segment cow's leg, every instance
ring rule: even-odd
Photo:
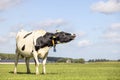
[[[15,61],[15,65],[14,72],[15,75],[17,72],[17,67],[19,56],[19,54],[16,49]]]
[[[29,63],[29,59],[31,58],[26,57],[25,59],[27,71],[28,74],[32,72],[30,72]]]
[[[39,66],[39,63],[37,53],[38,52],[34,51],[33,54],[34,59],[36,68],[36,75],[40,74],[39,73],[39,68],[38,70]]]
[[[46,67],[45,66],[47,58],[48,53],[47,52],[44,58],[43,57],[42,68],[42,74],[46,74]]]

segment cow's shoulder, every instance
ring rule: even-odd
[[[33,36],[36,43],[36,39],[38,39],[38,38],[43,36],[47,33],[46,32],[45,30],[36,30],[38,31],[33,31],[33,34],[35,36]]]
[[[32,32],[35,34],[33,35],[38,36],[43,36],[47,33],[46,32],[45,30],[37,30]]]

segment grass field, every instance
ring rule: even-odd
[[[33,73],[29,74],[26,74],[26,68],[25,64],[19,64],[18,67],[18,74],[13,74],[13,70],[14,66],[13,64],[0,64],[0,80],[120,80],[120,63],[118,62],[101,62],[99,63],[80,64],[70,64],[58,63],[48,64],[46,65],[47,73],[46,75],[41,74],[39,75],[35,75],[35,68],[34,64],[32,64],[30,65],[31,71]],[[39,69],[40,73],[42,69],[41,66],[41,64]]]

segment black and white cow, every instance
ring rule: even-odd
[[[16,55],[15,66],[14,71],[15,75],[17,72],[17,68],[18,60],[20,55],[24,57],[25,59],[27,69],[27,73],[30,73],[29,64],[29,60],[32,56],[34,58],[36,69],[36,74],[39,74],[39,69],[38,71],[39,64],[38,57],[42,58],[43,59],[42,66],[43,64],[43,69],[42,73],[45,74],[46,72],[45,66],[47,58],[48,52],[51,47],[54,47],[54,52],[55,50],[55,48],[56,44],[65,43],[70,41],[74,39],[75,38],[75,34],[72,34],[64,32],[59,32],[53,33],[47,32],[43,30],[40,30],[29,32],[22,30],[19,32],[18,33],[16,37]]]

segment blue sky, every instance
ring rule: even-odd
[[[75,40],[69,43],[57,45],[57,51],[55,54],[51,48],[50,51],[49,56],[64,57],[79,58],[83,58],[87,60],[92,59],[102,58],[111,59],[120,59],[120,48],[119,50],[120,44],[120,0],[0,0],[0,27],[1,25],[0,34],[0,53],[14,53],[15,51],[15,36],[18,31],[22,29],[29,31],[34,30],[43,29],[50,32],[54,32],[57,30],[65,31],[68,32],[75,33],[77,36]]]

